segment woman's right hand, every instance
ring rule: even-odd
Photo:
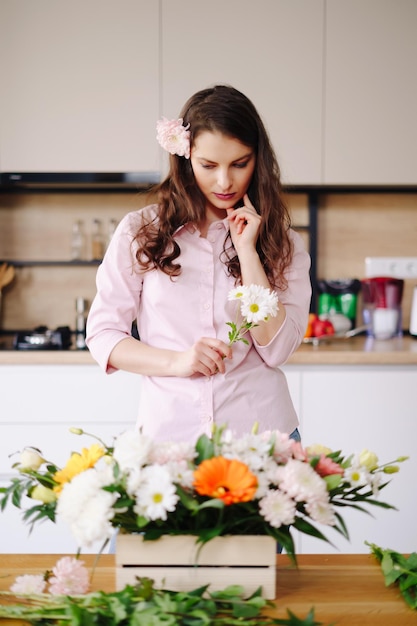
[[[189,377],[197,374],[209,377],[217,373],[225,373],[225,364],[224,359],[232,359],[232,348],[222,341],[214,338],[202,337],[187,351],[178,353],[175,365],[175,375],[181,377]]]

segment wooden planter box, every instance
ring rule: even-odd
[[[276,541],[268,536],[229,536],[215,538],[203,546],[196,544],[196,537],[190,535],[164,536],[154,541],[144,541],[141,535],[118,533],[116,540],[116,586],[119,591],[127,584],[134,584],[137,577],[147,577],[153,579],[156,587],[179,591],[189,591],[209,583],[211,591],[220,590],[232,584],[242,585],[247,595],[251,594],[261,585],[264,598],[271,599],[276,598]]]

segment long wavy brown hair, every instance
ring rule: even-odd
[[[289,213],[284,202],[279,165],[263,122],[251,101],[243,94],[231,86],[218,85],[198,92],[187,101],[180,113],[184,126],[189,124],[191,150],[198,135],[204,131],[217,132],[236,139],[254,151],[256,158],[255,170],[247,193],[253,205],[262,219],[257,245],[257,251],[270,282],[281,288],[286,288],[285,271],[291,261],[293,251],[288,231],[291,225]],[[199,224],[205,217],[205,198],[196,184],[190,159],[170,154],[170,165],[168,175],[154,190],[157,195],[159,207],[158,217],[153,221],[143,224],[135,236],[139,246],[136,257],[142,269],[148,270],[157,268],[174,278],[181,273],[181,265],[177,260],[180,256],[180,247],[173,235],[179,227],[188,223]],[[224,243],[223,260],[230,274],[239,282],[241,274],[239,261],[228,234]]]

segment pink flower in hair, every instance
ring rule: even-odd
[[[190,159],[190,138],[189,123],[185,128],[182,117],[176,120],[169,120],[163,117],[162,119],[157,122],[157,140],[161,147],[170,153],[185,157],[186,159]]]

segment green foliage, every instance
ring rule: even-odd
[[[49,596],[44,594],[35,596],[18,597],[19,603],[15,605],[0,606],[0,619],[15,620],[23,620],[30,624],[41,624],[45,626],[88,626],[96,624],[103,626],[239,626],[243,623],[247,626],[321,626],[321,622],[315,621],[312,609],[303,620],[288,610],[286,618],[272,618],[265,615],[264,609],[274,607],[273,603],[264,599],[260,589],[245,599],[242,586],[232,585],[220,591],[209,593],[207,585],[189,592],[176,592],[168,590],[155,590],[152,579],[140,578],[135,586],[128,585],[121,591],[110,593],[96,592],[81,596]],[[0,592],[9,601],[13,594],[6,592]]]
[[[372,553],[380,563],[387,587],[396,583],[406,603],[413,609],[417,610],[417,553],[413,552],[407,557],[391,549],[384,549],[374,544],[366,542],[371,549]]]

